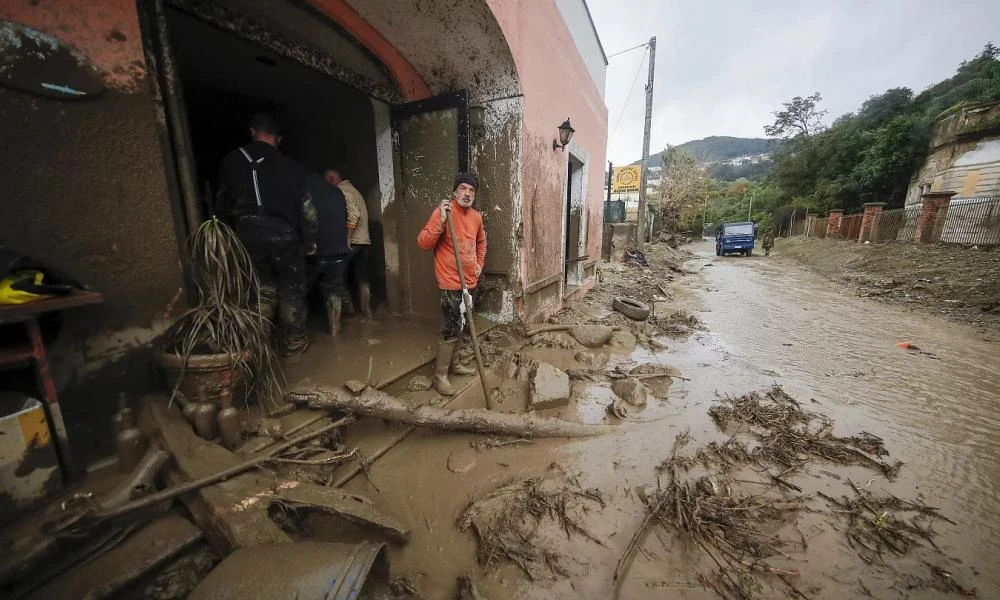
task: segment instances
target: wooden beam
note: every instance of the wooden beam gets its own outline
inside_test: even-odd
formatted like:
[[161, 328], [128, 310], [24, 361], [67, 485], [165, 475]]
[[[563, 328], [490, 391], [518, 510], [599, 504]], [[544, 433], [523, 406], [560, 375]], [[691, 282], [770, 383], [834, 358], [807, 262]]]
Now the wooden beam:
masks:
[[[292, 541], [268, 516], [267, 509], [274, 492], [275, 479], [249, 471], [181, 498], [218, 553], [224, 556], [239, 548], [271, 543], [284, 543]], [[165, 398], [147, 397], [145, 411], [157, 430], [163, 448], [174, 456], [174, 467], [166, 477], [172, 486], [209, 476], [219, 471], [241, 464], [244, 460], [219, 445], [199, 438], [176, 407], [168, 407]]]

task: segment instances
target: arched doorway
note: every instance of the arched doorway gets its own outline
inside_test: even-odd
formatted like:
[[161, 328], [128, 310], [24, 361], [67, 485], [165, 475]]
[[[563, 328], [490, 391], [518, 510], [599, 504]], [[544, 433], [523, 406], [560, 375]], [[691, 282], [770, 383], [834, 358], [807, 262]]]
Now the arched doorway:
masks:
[[182, 213], [189, 228], [210, 210], [215, 166], [223, 153], [243, 142], [246, 118], [260, 108], [274, 112], [286, 129], [284, 150], [313, 170], [338, 161], [349, 164], [353, 181], [366, 198], [373, 235], [373, 284], [376, 300], [402, 313], [435, 313], [437, 308], [431, 257], [416, 250], [414, 237], [435, 205], [449, 192], [453, 175], [463, 168], [481, 172], [484, 182], [479, 199], [491, 244], [486, 274], [507, 282], [516, 273], [516, 247], [512, 233], [518, 209], [520, 106], [517, 72], [503, 33], [485, 0], [461, 0], [446, 10], [434, 2], [411, 0], [389, 3], [370, 0], [312, 0], [308, 3], [222, 0], [211, 3], [186, 0], [141, 3], [148, 55], [159, 67], [157, 77]]

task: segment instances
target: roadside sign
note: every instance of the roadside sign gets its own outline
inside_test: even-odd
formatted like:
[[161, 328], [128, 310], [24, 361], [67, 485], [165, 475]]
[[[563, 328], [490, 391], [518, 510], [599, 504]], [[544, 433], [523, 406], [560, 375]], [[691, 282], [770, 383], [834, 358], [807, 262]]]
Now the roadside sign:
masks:
[[614, 167], [614, 176], [613, 180], [612, 191], [616, 193], [625, 192], [634, 192], [639, 191], [641, 178], [641, 166], [637, 165], [629, 165], [631, 166]]

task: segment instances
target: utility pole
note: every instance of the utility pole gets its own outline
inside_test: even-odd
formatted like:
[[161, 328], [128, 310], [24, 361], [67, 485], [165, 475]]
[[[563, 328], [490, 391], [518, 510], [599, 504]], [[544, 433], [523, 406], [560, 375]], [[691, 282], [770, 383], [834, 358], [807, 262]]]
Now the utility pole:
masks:
[[752, 205], [753, 203], [754, 193], [755, 192], [751, 191], [749, 206], [748, 211], [748, 221], [751, 221]]
[[648, 164], [652, 114], [656, 37], [652, 36], [648, 42], [649, 54], [649, 64], [648, 81], [646, 85], [646, 94], [645, 117], [642, 162], [642, 169], [640, 181], [639, 200], [637, 219], [637, 240], [640, 245], [646, 242], [646, 215], [647, 201], [646, 190], [648, 178]]
[[611, 203], [611, 198], [613, 182], [613, 165], [612, 161], [608, 161], [607, 189], [607, 195], [606, 202]]

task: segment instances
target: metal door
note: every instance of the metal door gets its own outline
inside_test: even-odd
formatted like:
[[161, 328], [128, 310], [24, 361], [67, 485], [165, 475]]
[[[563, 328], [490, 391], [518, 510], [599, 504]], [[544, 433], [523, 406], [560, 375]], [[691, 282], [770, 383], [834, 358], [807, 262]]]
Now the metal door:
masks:
[[403, 286], [404, 306], [409, 312], [432, 315], [441, 313], [438, 288], [434, 274], [434, 253], [421, 251], [416, 244], [417, 236], [438, 204], [450, 195], [455, 175], [469, 168], [469, 134], [468, 101], [466, 92], [460, 91], [394, 107], [392, 112], [397, 154], [400, 164], [402, 205], [399, 229], [401, 281]]

